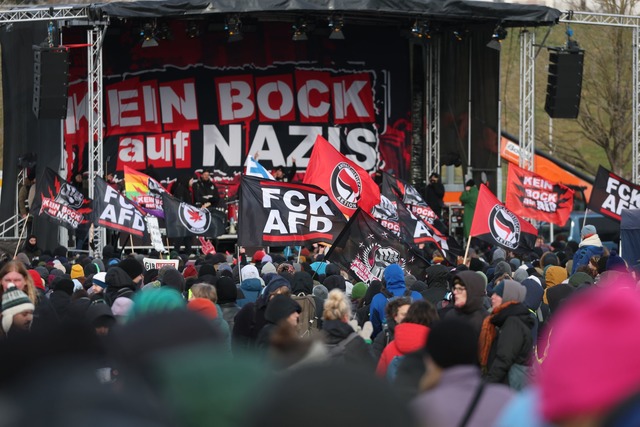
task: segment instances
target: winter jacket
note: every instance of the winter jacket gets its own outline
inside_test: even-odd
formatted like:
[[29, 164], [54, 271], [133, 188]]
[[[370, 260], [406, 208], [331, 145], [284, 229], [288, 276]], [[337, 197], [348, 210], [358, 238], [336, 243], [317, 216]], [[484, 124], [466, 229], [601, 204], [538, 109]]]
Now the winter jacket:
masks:
[[[470, 365], [458, 365], [443, 370], [439, 383], [432, 389], [419, 395], [411, 404], [412, 409], [420, 425], [426, 426], [449, 427], [458, 427], [472, 400], [475, 395], [481, 380], [480, 371], [478, 367]], [[504, 385], [494, 384], [487, 384], [466, 426], [471, 427], [483, 427], [492, 425], [508, 402], [514, 396], [514, 392]]]
[[531, 331], [535, 322], [527, 308], [521, 302], [507, 307], [495, 315], [491, 321], [498, 329], [498, 334], [492, 345], [488, 358], [486, 379], [490, 382], [508, 384], [508, 372], [512, 364], [529, 365], [531, 353], [533, 348], [533, 339]]
[[442, 301], [445, 295], [449, 290], [449, 285], [448, 281], [449, 269], [442, 265], [432, 265], [426, 269], [426, 283], [429, 288], [421, 293], [424, 299], [430, 302], [435, 306], [438, 302]]
[[254, 303], [262, 290], [264, 286], [263, 280], [259, 277], [246, 279], [243, 277], [240, 287], [245, 297], [241, 299], [237, 300], [238, 306], [243, 307], [250, 302]]
[[[404, 279], [404, 274], [401, 267], [397, 264], [392, 264], [387, 267], [384, 272], [384, 276], [386, 283], [386, 290], [391, 293], [395, 297], [400, 297], [404, 296], [407, 290]], [[373, 297], [370, 309], [370, 320], [373, 326], [373, 332], [372, 337], [374, 337], [382, 330], [382, 326], [385, 321], [385, 308], [389, 299], [383, 293], [379, 293]], [[422, 300], [422, 296], [419, 292], [412, 291], [409, 295], [413, 301]]]
[[372, 353], [377, 364], [380, 359], [385, 348], [394, 340], [395, 336], [395, 331], [396, 323], [390, 318], [387, 323], [387, 327], [385, 328], [376, 336], [371, 345]]
[[107, 272], [105, 279], [107, 287], [104, 293], [106, 302], [111, 306], [117, 297], [124, 297], [132, 299], [136, 288], [135, 284], [124, 270], [119, 267], [111, 267]]
[[67, 315], [69, 306], [71, 302], [71, 298], [69, 294], [64, 291], [59, 290], [55, 290], [49, 295], [49, 300], [55, 311], [58, 318], [62, 320], [67, 320]]
[[384, 350], [378, 363], [376, 371], [377, 375], [382, 377], [386, 377], [387, 369], [392, 360], [396, 357], [405, 355], [417, 351], [425, 346], [430, 329], [426, 326], [412, 323], [401, 323], [395, 327], [395, 338]]
[[[371, 372], [375, 370], [375, 363], [371, 354], [370, 347], [361, 337], [358, 336], [353, 339], [345, 346], [344, 355], [344, 362], [349, 365], [356, 366]], [[352, 327], [348, 324], [338, 320], [324, 320], [323, 325], [323, 330], [325, 333], [325, 341], [330, 350], [351, 335], [354, 331]]]
[[471, 271], [461, 271], [454, 276], [458, 278], [465, 284], [467, 292], [467, 300], [464, 306], [459, 308], [457, 307], [447, 313], [445, 318], [458, 318], [469, 322], [474, 328], [479, 336], [484, 318], [488, 316], [488, 312], [484, 309], [483, 304], [485, 293], [485, 288], [483, 279], [478, 273]]
[[270, 344], [270, 338], [279, 322], [287, 319], [292, 314], [297, 311], [299, 313], [301, 309], [300, 305], [290, 297], [285, 295], [275, 295], [269, 302], [265, 311], [265, 325], [258, 334], [256, 341], [256, 347], [262, 349], [267, 349]]
[[227, 302], [229, 303], [220, 304], [221, 311], [222, 309], [221, 315], [228, 325], [228, 329], [233, 329], [234, 323], [234, 319], [236, 315], [240, 310], [240, 307], [236, 303], [232, 302]]
[[575, 273], [580, 266], [584, 265], [588, 265], [590, 259], [594, 256], [603, 256], [604, 250], [599, 235], [595, 234], [582, 240], [579, 245], [579, 248], [574, 255], [572, 264], [571, 275]]

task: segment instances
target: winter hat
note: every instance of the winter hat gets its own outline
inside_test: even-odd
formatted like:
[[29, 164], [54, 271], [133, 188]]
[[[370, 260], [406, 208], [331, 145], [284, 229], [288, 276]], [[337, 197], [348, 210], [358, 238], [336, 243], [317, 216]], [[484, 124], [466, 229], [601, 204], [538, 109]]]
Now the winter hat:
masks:
[[59, 291], [61, 291], [67, 293], [68, 295], [72, 295], [74, 291], [75, 286], [72, 280], [68, 278], [68, 275], [67, 277], [63, 277], [56, 280], [55, 282], [55, 286], [54, 290]]
[[405, 284], [407, 288], [411, 288], [412, 285], [417, 281], [416, 277], [410, 274], [409, 274], [405, 276]]
[[144, 273], [144, 269], [141, 263], [136, 260], [132, 258], [127, 258], [119, 262], [118, 267], [124, 270], [131, 279], [134, 279]]
[[483, 271], [484, 269], [485, 263], [481, 260], [478, 258], [471, 258], [470, 261], [469, 265], [469, 269], [473, 271]]
[[338, 275], [333, 275], [326, 277], [322, 284], [330, 291], [334, 289], [339, 289], [346, 293], [346, 285], [345, 280], [342, 276]]
[[594, 281], [593, 277], [585, 272], [579, 271], [570, 276], [569, 279], [568, 284], [576, 288], [584, 284], [593, 285]]
[[106, 274], [105, 272], [101, 272], [96, 274], [95, 274], [92, 279], [92, 284], [100, 287], [104, 289], [105, 288], [107, 287], [106, 280]]
[[134, 304], [129, 315], [129, 320], [152, 314], [176, 310], [182, 310], [186, 309], [186, 304], [179, 292], [172, 288], [167, 287], [153, 288], [143, 292], [136, 293], [133, 299]]
[[201, 277], [207, 275], [216, 275], [216, 271], [214, 266], [211, 264], [205, 263], [200, 266], [198, 273], [198, 277]]
[[526, 289], [526, 296], [524, 301], [524, 305], [529, 309], [534, 311], [538, 309], [542, 303], [544, 291], [542, 287], [539, 282], [534, 277], [530, 276], [521, 282]]
[[584, 239], [592, 235], [597, 234], [596, 226], [588, 224], [582, 228], [581, 233], [581, 238]]
[[46, 281], [49, 275], [49, 271], [46, 267], [42, 266], [39, 266], [34, 269], [37, 273], [38, 272], [42, 279]]
[[21, 252], [16, 255], [16, 259], [24, 264], [27, 268], [31, 266], [31, 263], [29, 257], [23, 252]]
[[506, 258], [506, 254], [505, 250], [499, 247], [495, 249], [492, 256], [492, 260], [495, 262], [499, 260], [505, 260]]
[[358, 299], [363, 298], [366, 293], [367, 287], [365, 283], [362, 282], [358, 282], [353, 286], [351, 295], [352, 299]]
[[551, 321], [553, 332], [549, 343], [551, 350], [545, 360], [543, 368], [538, 373], [542, 413], [545, 419], [552, 422], [585, 415], [598, 416], [608, 412], [616, 405], [637, 392], [640, 381], [640, 365], [634, 355], [640, 353], [640, 334], [636, 333], [640, 325], [640, 296], [636, 290], [635, 281], [627, 274], [618, 277], [618, 282], [608, 282], [601, 288], [591, 288], [574, 296]]
[[313, 290], [313, 280], [310, 274], [306, 272], [296, 272], [293, 277], [292, 288], [292, 293], [295, 295], [301, 294], [307, 295], [311, 294]]
[[323, 301], [327, 299], [329, 291], [328, 290], [324, 285], [317, 285], [313, 287], [313, 296], [317, 297]]
[[53, 260], [53, 267], [57, 269], [63, 273], [64, 274], [66, 273], [66, 269], [58, 259], [54, 259], [56, 260]]
[[250, 264], [243, 267], [242, 267], [241, 271], [241, 275], [243, 280], [252, 279], [256, 279], [260, 278], [259, 272], [258, 272], [257, 268], [253, 265]]
[[503, 302], [515, 301], [521, 303], [525, 300], [527, 290], [524, 286], [517, 282], [516, 281], [507, 279], [500, 284], [505, 287], [502, 293]]
[[505, 274], [508, 274], [510, 277], [512, 272], [511, 265], [505, 261], [501, 261], [496, 264], [496, 266], [494, 270], [494, 276], [492, 277], [496, 278], [500, 277]]
[[86, 264], [83, 268], [84, 273], [84, 277], [88, 277], [89, 276], [97, 273], [101, 271], [96, 263], [91, 262], [91, 263]]
[[10, 284], [2, 297], [2, 327], [5, 333], [8, 333], [12, 325], [14, 316], [27, 310], [34, 310], [35, 306], [24, 292], [18, 289], [12, 284]]
[[265, 254], [261, 260], [262, 263], [273, 262], [273, 258], [268, 254]]
[[71, 279], [76, 279], [84, 276], [84, 271], [83, 267], [79, 264], [74, 264], [71, 269], [70, 275]]
[[268, 303], [264, 316], [267, 321], [276, 325], [281, 320], [285, 319], [295, 312], [300, 313], [302, 309], [300, 305], [288, 295], [275, 295]]
[[218, 299], [218, 304], [234, 303], [237, 301], [238, 290], [231, 277], [221, 277], [216, 284]]
[[521, 260], [517, 258], [513, 258], [509, 260], [509, 264], [511, 265], [512, 272], [513, 271], [519, 268], [521, 264]]
[[417, 291], [415, 292], [421, 293], [429, 289], [426, 283], [422, 281], [417, 280], [417, 281], [413, 283], [409, 289], [412, 291]]
[[119, 318], [123, 318], [127, 316], [133, 307], [134, 303], [131, 299], [124, 297], [119, 297], [115, 299], [111, 308], [114, 316], [118, 319]]
[[521, 283], [529, 276], [526, 269], [521, 268], [517, 268], [514, 272], [513, 275], [513, 279]]
[[203, 316], [208, 319], [212, 320], [218, 318], [218, 312], [215, 304], [211, 300], [204, 298], [194, 298], [187, 303], [187, 309], [191, 311], [199, 314]]
[[169, 287], [174, 289], [180, 293], [184, 292], [185, 288], [185, 279], [183, 275], [179, 271], [174, 268], [170, 268], [164, 272], [162, 280], [161, 279], [162, 286]]
[[549, 308], [552, 314], [555, 313], [562, 304], [576, 289], [572, 286], [568, 284], [563, 283], [548, 289], [546, 294], [548, 301]]
[[43, 279], [39, 273], [35, 270], [31, 269], [28, 271], [34, 283], [35, 287], [44, 291], [45, 289], [45, 283]]
[[218, 274], [220, 274], [225, 271], [232, 272], [232, 267], [225, 263], [222, 263], [218, 265]]
[[183, 274], [184, 278], [186, 279], [192, 277], [197, 277], [198, 275], [198, 273], [194, 265], [189, 265], [184, 269]]
[[263, 258], [266, 254], [264, 250], [257, 250], [253, 255], [251, 259], [253, 261], [251, 262], [257, 263], [255, 264], [261, 263]]
[[261, 273], [263, 276], [267, 274], [274, 273], [276, 273], [276, 268], [270, 261], [262, 266]]
[[426, 345], [426, 350], [434, 362], [442, 368], [447, 368], [460, 365], [477, 365], [478, 356], [477, 333], [470, 323], [457, 319], [445, 319], [432, 325]]

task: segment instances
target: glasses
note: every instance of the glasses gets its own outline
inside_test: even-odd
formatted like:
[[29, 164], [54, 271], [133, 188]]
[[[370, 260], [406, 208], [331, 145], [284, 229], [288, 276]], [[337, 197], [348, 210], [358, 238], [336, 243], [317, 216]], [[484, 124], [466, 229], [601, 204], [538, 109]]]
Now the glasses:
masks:
[[453, 288], [453, 292], [466, 292], [466, 288], [462, 286], [454, 286]]

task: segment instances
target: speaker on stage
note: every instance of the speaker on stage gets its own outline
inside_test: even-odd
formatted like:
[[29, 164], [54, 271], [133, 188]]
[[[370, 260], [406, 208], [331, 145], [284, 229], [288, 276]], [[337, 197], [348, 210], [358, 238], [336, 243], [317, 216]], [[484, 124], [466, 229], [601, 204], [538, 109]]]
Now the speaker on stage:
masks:
[[68, 69], [69, 67], [69, 53], [66, 48], [33, 46], [34, 56], [34, 71], [33, 104], [32, 108], [36, 117], [40, 119], [65, 119], [67, 110]]
[[577, 49], [575, 50], [556, 50], [550, 52], [550, 58], [546, 99], [545, 106], [545, 110], [551, 118], [578, 118], [581, 96], [582, 77], [583, 75], [584, 51]]

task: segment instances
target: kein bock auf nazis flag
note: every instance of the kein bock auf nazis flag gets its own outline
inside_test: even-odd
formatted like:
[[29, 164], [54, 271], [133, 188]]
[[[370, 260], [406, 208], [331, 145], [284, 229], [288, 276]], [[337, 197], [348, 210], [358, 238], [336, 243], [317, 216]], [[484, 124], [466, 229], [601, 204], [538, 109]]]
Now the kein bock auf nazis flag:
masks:
[[128, 199], [115, 189], [109, 185], [103, 178], [95, 177], [95, 197], [93, 201], [93, 223], [98, 226], [129, 233], [135, 236], [141, 237], [145, 235], [146, 229], [144, 218], [144, 211], [132, 201]]
[[429, 263], [406, 244], [397, 238], [395, 234], [384, 227], [368, 214], [359, 208], [350, 219], [346, 227], [335, 241], [327, 254], [326, 259], [339, 265], [346, 270], [350, 271], [353, 276], [365, 282], [370, 282], [375, 279], [382, 279], [384, 270], [387, 266], [397, 263], [408, 273], [412, 274], [419, 280], [426, 280], [425, 270], [429, 267]]
[[315, 186], [288, 183], [243, 176], [240, 187], [238, 244], [243, 246], [298, 245], [302, 243], [332, 242], [344, 228], [346, 221], [342, 213], [325, 192]]
[[598, 170], [588, 205], [589, 209], [609, 217], [617, 221], [621, 221], [621, 215], [622, 209], [640, 209], [640, 186], [634, 184], [620, 177], [600, 166]]

